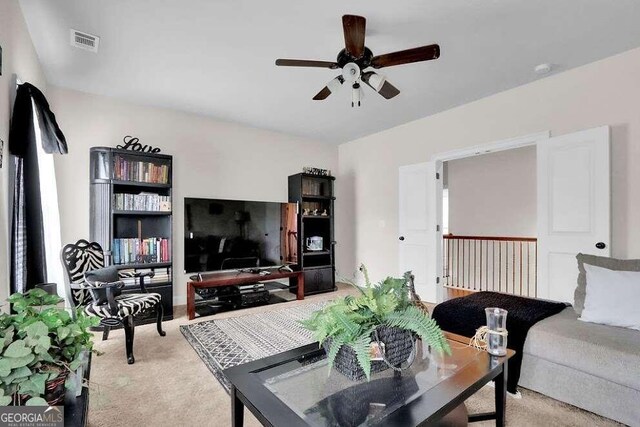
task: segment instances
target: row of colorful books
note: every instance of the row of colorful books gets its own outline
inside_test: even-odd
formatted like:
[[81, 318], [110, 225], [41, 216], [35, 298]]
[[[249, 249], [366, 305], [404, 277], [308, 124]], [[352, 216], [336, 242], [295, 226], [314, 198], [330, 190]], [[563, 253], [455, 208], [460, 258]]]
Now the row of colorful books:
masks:
[[146, 193], [145, 192], [138, 194], [114, 194], [114, 210], [149, 211], [154, 211], [167, 212], [171, 211], [171, 200], [170, 196], [163, 196], [153, 193]]
[[150, 238], [144, 239], [129, 238], [125, 239], [113, 239], [112, 254], [114, 264], [152, 263], [161, 262], [169, 262], [171, 259], [171, 251], [169, 239], [163, 238]]
[[153, 163], [140, 161], [133, 161], [122, 157], [116, 156], [114, 162], [114, 179], [118, 180], [142, 182], [147, 183], [154, 183], [167, 184], [169, 180], [169, 165], [157, 165]]

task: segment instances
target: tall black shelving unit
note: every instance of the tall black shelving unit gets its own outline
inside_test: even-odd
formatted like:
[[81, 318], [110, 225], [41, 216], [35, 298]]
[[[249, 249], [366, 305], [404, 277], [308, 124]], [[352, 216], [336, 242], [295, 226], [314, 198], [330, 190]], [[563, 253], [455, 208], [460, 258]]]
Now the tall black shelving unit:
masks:
[[[172, 156], [168, 155], [143, 153], [106, 147], [92, 147], [90, 151], [90, 239], [99, 243], [105, 252], [105, 263], [119, 269], [152, 270], [156, 273], [156, 277], [145, 281], [147, 291], [161, 294], [164, 311], [164, 320], [173, 319], [172, 208]], [[149, 248], [155, 238], [156, 243], [154, 249], [143, 254], [130, 253], [126, 257], [116, 239], [128, 239], [139, 241], [142, 247], [145, 241]], [[132, 284], [127, 284], [122, 293], [139, 292], [139, 288]], [[152, 203], [141, 203], [141, 195], [146, 200], [152, 200]], [[124, 194], [127, 198], [127, 206], [123, 202]], [[162, 198], [162, 206], [158, 200]]]
[[[305, 276], [305, 295], [327, 292], [336, 290], [335, 279], [335, 248], [334, 225], [334, 184], [335, 178], [330, 176], [320, 176], [302, 173], [289, 176], [288, 181], [289, 202], [294, 202], [298, 204], [298, 210], [297, 261]], [[306, 239], [313, 236], [323, 237], [323, 250], [312, 251], [307, 249]]]

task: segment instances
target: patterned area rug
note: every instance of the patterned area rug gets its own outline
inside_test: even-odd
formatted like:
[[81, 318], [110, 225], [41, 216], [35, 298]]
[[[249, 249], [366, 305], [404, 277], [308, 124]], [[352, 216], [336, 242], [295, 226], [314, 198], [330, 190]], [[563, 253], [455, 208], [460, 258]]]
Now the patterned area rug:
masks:
[[210, 370], [229, 393], [229, 385], [222, 372], [224, 369], [295, 348], [314, 342], [310, 332], [302, 327], [297, 321], [310, 317], [311, 313], [323, 307], [325, 302], [315, 303], [295, 305], [284, 309], [226, 319], [214, 320], [188, 325], [180, 326], [181, 332]]

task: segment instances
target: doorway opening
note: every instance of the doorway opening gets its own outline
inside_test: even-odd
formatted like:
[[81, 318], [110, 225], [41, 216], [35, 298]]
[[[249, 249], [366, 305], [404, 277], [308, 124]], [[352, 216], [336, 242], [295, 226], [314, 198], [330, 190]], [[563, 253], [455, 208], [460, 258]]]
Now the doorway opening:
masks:
[[442, 165], [442, 282], [445, 299], [478, 291], [494, 291], [529, 297], [537, 297], [537, 210], [536, 145], [530, 145], [494, 152], [476, 154], [444, 161]]

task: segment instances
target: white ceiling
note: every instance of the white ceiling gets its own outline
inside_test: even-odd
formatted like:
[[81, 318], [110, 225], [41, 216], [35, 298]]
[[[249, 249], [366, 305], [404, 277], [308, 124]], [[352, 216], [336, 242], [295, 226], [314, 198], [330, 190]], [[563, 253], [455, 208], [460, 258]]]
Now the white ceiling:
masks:
[[[640, 3], [636, 0], [339, 0], [20, 0], [30, 32], [50, 84], [92, 93], [111, 96], [137, 103], [171, 108], [336, 143], [352, 140], [535, 80], [534, 65], [547, 62], [554, 64], [555, 73], [640, 46]], [[367, 45], [375, 55], [438, 42], [442, 52], [439, 60], [388, 68], [380, 71], [403, 93], [388, 101], [367, 88], [361, 109], [350, 108], [350, 91], [344, 88], [324, 101], [312, 101], [312, 97], [337, 74], [336, 70], [275, 67], [275, 58], [291, 58], [333, 60], [343, 45], [341, 14], [360, 14], [367, 18]], [[69, 46], [69, 28], [101, 36], [98, 55]]]

